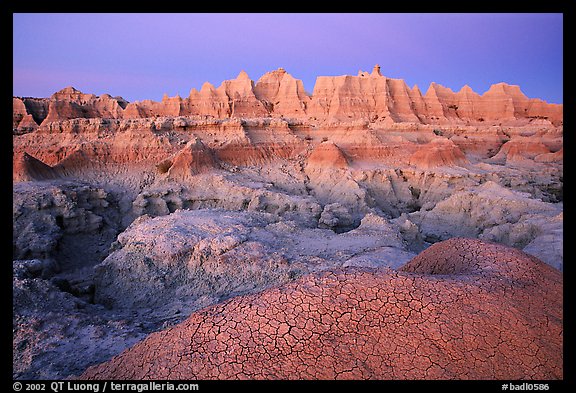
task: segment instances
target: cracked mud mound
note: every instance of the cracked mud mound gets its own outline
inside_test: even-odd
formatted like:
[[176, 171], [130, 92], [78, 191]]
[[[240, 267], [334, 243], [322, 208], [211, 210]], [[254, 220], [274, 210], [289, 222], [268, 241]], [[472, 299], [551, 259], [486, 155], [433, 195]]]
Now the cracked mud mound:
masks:
[[523, 252], [504, 246], [471, 239], [453, 239], [432, 246], [397, 271], [386, 269], [348, 269], [307, 275], [295, 282], [257, 294], [237, 297], [195, 313], [179, 325], [154, 334], [110, 361], [88, 369], [81, 377], [87, 379], [562, 379], [563, 320], [561, 295], [563, 280], [560, 272]]

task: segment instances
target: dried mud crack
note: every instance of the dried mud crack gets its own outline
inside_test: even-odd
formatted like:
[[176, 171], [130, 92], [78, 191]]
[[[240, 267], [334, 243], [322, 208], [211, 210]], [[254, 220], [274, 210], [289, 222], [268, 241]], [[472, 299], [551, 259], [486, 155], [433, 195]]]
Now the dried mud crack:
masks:
[[395, 272], [387, 269], [334, 271], [308, 275], [293, 283], [257, 294], [238, 297], [195, 313], [179, 325], [151, 335], [145, 340], [107, 363], [88, 369], [80, 378], [94, 379], [409, 379], [562, 379], [562, 304], [558, 300], [563, 282], [559, 272], [522, 252], [482, 241], [456, 238], [436, 244]]

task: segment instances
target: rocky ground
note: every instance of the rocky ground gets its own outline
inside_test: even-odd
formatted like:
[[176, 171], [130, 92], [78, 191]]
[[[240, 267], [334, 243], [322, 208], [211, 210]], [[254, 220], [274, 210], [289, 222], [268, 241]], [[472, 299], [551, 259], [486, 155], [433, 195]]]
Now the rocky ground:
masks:
[[[282, 110], [296, 115], [305, 107], [274, 95], [270, 84], [255, 85], [260, 117], [165, 115], [172, 102], [130, 104], [118, 99], [63, 90], [47, 101], [27, 99], [15, 103], [13, 214], [13, 375], [15, 379], [110, 378], [218, 378], [551, 379], [562, 378], [563, 162], [563, 132], [558, 115], [551, 121], [518, 111], [507, 114], [508, 124], [464, 121], [451, 115], [442, 120], [398, 121], [287, 118], [269, 115]], [[280, 71], [264, 80], [269, 84], [290, 82]], [[517, 90], [494, 90], [493, 94], [513, 94], [516, 103], [523, 102]], [[487, 113], [495, 114], [489, 95], [482, 102]], [[250, 111], [251, 95], [237, 110]], [[187, 105], [203, 101], [191, 94]], [[559, 110], [538, 104], [552, 114]], [[347, 108], [331, 109], [341, 116]], [[311, 100], [298, 92], [300, 102]], [[93, 109], [78, 112], [78, 105]]]
[[129, 350], [102, 365], [88, 369], [81, 377], [91, 379], [453, 379], [562, 379], [562, 355], [556, 350], [562, 346], [562, 279], [558, 271], [517, 250], [476, 240], [455, 238], [434, 245], [399, 269], [339, 269], [306, 276], [289, 284], [254, 295], [236, 297], [218, 305], [195, 313], [178, 326], [155, 333]]

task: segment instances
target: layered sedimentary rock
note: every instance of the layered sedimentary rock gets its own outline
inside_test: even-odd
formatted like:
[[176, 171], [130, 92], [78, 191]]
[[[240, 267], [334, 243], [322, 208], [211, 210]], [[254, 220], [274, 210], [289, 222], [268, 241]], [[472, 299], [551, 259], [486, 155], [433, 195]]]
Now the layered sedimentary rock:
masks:
[[[46, 117], [48, 112], [48, 108], [50, 99], [48, 98], [16, 97], [14, 99], [18, 101], [22, 101], [24, 104], [26, 113], [29, 114], [37, 125], [41, 124]], [[14, 105], [15, 111], [14, 113], [16, 116], [17, 112], [24, 114], [18, 106], [18, 105], [15, 101]], [[15, 127], [19, 124], [14, 124]]]
[[193, 89], [191, 90], [187, 101], [186, 112], [192, 115], [202, 115], [211, 116], [217, 118], [225, 118], [230, 117], [231, 111], [229, 103], [229, 98], [223, 89], [216, 89], [211, 83], [205, 82], [200, 91]]
[[382, 75], [378, 66], [370, 73], [359, 71], [358, 76], [322, 76], [318, 77], [311, 97], [305, 92], [302, 81], [295, 79], [282, 68], [263, 75], [255, 84], [243, 70], [235, 79], [226, 80], [217, 88], [206, 82], [199, 91], [193, 88], [187, 98], [164, 96], [160, 102], [146, 100], [129, 103], [119, 97], [112, 97], [106, 94], [98, 97], [92, 94], [85, 94], [69, 86], [42, 102], [47, 109], [39, 107], [36, 103], [16, 98], [14, 102], [13, 128], [17, 128], [25, 113], [22, 104], [37, 123], [78, 118], [140, 118], [170, 116], [211, 116], [217, 118], [234, 117], [238, 118], [267, 116], [336, 121], [364, 120], [386, 124], [408, 122], [423, 124], [528, 124], [535, 121], [558, 125], [562, 123], [563, 105], [545, 103], [543, 100], [526, 98], [519, 86], [497, 83], [481, 96], [465, 86], [457, 93], [436, 83], [432, 83], [424, 96], [416, 85], [410, 89], [402, 79], [388, 78]]
[[540, 236], [546, 236], [548, 246], [535, 255], [549, 264], [561, 270], [563, 263], [563, 249], [560, 229], [563, 222], [561, 207], [545, 203], [540, 200], [533, 200], [529, 194], [509, 190], [489, 180], [480, 186], [467, 190], [456, 192], [448, 198], [438, 203], [429, 211], [421, 211], [411, 214], [411, 219], [418, 224], [423, 236], [443, 240], [458, 236], [477, 237], [501, 243], [519, 248], [525, 248], [533, 242], [541, 242]]
[[22, 99], [15, 97], [13, 99], [13, 128], [16, 129], [18, 125], [27, 114], [26, 108]]
[[15, 133], [25, 133], [33, 131], [38, 127], [38, 123], [37, 123], [32, 115], [27, 108], [24, 100], [16, 97], [13, 97], [13, 129]]
[[495, 162], [504, 162], [508, 164], [533, 160], [538, 156], [551, 153], [550, 149], [543, 143], [539, 137], [523, 137], [506, 142], [492, 159]]
[[43, 123], [56, 122], [72, 119], [81, 118], [122, 118], [124, 114], [124, 109], [127, 105], [127, 101], [120, 97], [112, 97], [107, 94], [96, 96], [93, 94], [85, 94], [78, 90], [72, 87], [66, 87], [46, 99], [30, 98], [20, 98], [14, 97], [14, 101], [13, 105], [14, 111], [14, 128], [30, 128], [31, 123], [29, 119], [26, 124], [20, 124], [23, 119], [21, 115], [29, 114], [36, 125], [39, 125]]
[[319, 167], [324, 168], [329, 168], [340, 169], [348, 167], [348, 161], [345, 155], [339, 147], [332, 142], [327, 141], [320, 144], [314, 149], [308, 158], [307, 166], [311, 168]]
[[547, 163], [556, 162], [558, 163], [563, 162], [564, 155], [563, 157], [563, 148], [561, 148], [561, 149], [555, 152], [545, 153], [540, 154], [533, 158], [537, 162], [549, 162]]

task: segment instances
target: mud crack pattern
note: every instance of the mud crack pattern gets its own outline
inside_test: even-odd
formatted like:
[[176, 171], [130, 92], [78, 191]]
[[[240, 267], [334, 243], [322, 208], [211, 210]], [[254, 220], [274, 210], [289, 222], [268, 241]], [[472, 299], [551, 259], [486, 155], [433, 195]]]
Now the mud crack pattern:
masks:
[[87, 379], [561, 379], [563, 351], [562, 274], [537, 259], [515, 249], [478, 240], [455, 238], [431, 246], [397, 271], [386, 269], [350, 269], [308, 275], [292, 283], [256, 294], [238, 297], [194, 313], [181, 324], [154, 334], [108, 362], [90, 368], [80, 377]]

